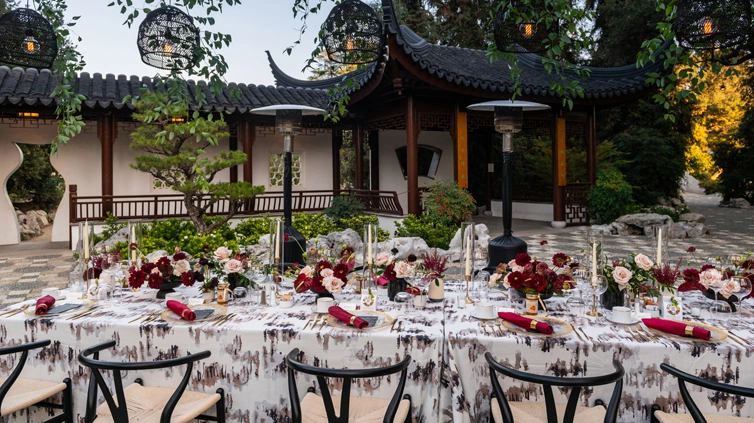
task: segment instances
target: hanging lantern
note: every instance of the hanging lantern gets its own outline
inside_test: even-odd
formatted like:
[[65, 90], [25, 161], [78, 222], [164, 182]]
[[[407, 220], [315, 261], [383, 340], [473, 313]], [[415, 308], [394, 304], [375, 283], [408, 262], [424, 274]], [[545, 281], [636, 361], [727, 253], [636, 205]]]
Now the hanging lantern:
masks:
[[[504, 52], [519, 53], [517, 45], [533, 53], [540, 53], [546, 51], [546, 45], [542, 43], [549, 38], [549, 33], [558, 33], [559, 25], [554, 19], [548, 29], [546, 19], [550, 12], [546, 5], [545, 0], [531, 0], [528, 4], [523, 0], [511, 0], [506, 7], [500, 7], [494, 16], [493, 25], [493, 33], [497, 49]], [[519, 13], [515, 16], [508, 12], [513, 9]], [[517, 23], [517, 17], [522, 19]]]
[[57, 38], [51, 24], [38, 12], [29, 8], [21, 8], [6, 13], [0, 17], [0, 62], [23, 67], [30, 67], [42, 69], [52, 67], [58, 53]]
[[168, 70], [178, 70], [190, 68], [196, 62], [196, 51], [199, 47], [200, 40], [198, 28], [194, 24], [191, 17], [176, 7], [167, 5], [154, 10], [149, 13], [139, 27], [137, 43], [142, 61], [146, 64], [156, 68]]
[[688, 49], [697, 50], [707, 50], [725, 48], [739, 48], [747, 45], [754, 29], [752, 22], [751, 4], [749, 0], [678, 0], [674, 31], [681, 46]]
[[383, 45], [383, 28], [381, 20], [373, 8], [358, 0], [346, 0], [333, 8], [322, 27], [322, 41], [329, 59], [335, 62], [345, 64], [365, 64], [373, 62], [379, 58]]

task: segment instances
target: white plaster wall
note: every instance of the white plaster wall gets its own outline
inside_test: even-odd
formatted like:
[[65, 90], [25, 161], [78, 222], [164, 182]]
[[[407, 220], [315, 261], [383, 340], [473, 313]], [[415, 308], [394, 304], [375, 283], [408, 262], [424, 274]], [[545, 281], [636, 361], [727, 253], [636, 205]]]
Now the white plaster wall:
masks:
[[7, 182], [10, 177], [20, 166], [22, 162], [22, 153], [17, 144], [10, 141], [0, 140], [0, 180], [3, 184], [0, 193], [0, 245], [12, 245], [20, 243], [20, 230], [15, 212], [7, 191]]
[[[513, 202], [512, 206], [513, 218], [518, 219], [551, 222], [553, 219], [553, 207], [552, 203]], [[492, 208], [492, 216], [502, 217], [502, 201], [493, 201], [491, 202]]]
[[[302, 155], [302, 172], [301, 185], [294, 185], [292, 190], [331, 190], [333, 166], [332, 157], [332, 140], [330, 132], [298, 135], [294, 139], [294, 152]], [[267, 192], [281, 192], [283, 187], [270, 187], [269, 182], [269, 154], [274, 153], [281, 153], [283, 149], [283, 136], [275, 134], [258, 134], [252, 149], [253, 163], [253, 184], [264, 186]]]
[[[404, 213], [408, 213], [407, 190], [407, 182], [403, 177], [395, 150], [400, 147], [406, 145], [406, 131], [391, 130], [393, 131], [380, 131], [379, 138], [380, 190], [397, 191]], [[453, 140], [448, 132], [422, 131], [419, 137], [419, 144], [431, 145], [442, 150], [442, 154], [435, 179], [454, 180], [454, 162]], [[435, 181], [426, 177], [419, 177], [419, 187], [430, 186]]]

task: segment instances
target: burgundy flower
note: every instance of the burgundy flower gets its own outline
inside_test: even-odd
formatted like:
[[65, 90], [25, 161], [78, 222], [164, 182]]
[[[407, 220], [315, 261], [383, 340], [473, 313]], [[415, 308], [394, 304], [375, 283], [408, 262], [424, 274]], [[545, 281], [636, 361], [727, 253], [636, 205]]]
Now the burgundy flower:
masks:
[[177, 252], [179, 253], [175, 253], [172, 258], [174, 262], [175, 261], [183, 260], [187, 259], [188, 255], [186, 253], [182, 252]]
[[290, 235], [288, 233], [284, 233], [283, 239], [284, 237], [284, 242], [288, 242], [290, 238]]
[[544, 275], [550, 270], [546, 263], [541, 262], [537, 262], [535, 266], [536, 272], [536, 273], [540, 275]]
[[516, 255], [515, 262], [518, 266], [522, 266], [522, 267], [531, 262], [531, 257], [526, 253], [520, 253]]
[[322, 270], [327, 269], [331, 269], [332, 267], [331, 263], [329, 261], [325, 260], [322, 260], [317, 263], [317, 269], [316, 273], [319, 274]]
[[407, 286], [406, 292], [412, 295], [420, 295], [421, 291], [417, 287], [409, 286], [408, 288]]
[[696, 252], [696, 248], [693, 246], [689, 246], [691, 247], [688, 247], [687, 251], [688, 253], [692, 253]]
[[203, 266], [206, 266], [210, 264], [209, 259], [205, 258], [201, 258], [200, 260], [199, 258], [199, 264]]
[[143, 285], [147, 278], [147, 274], [140, 270], [136, 270], [133, 266], [129, 271], [129, 275], [128, 280], [130, 288], [138, 289]]
[[157, 267], [165, 266], [169, 266], [172, 264], [170, 258], [166, 257], [168, 256], [163, 256], [158, 259], [156, 263]]
[[184, 286], [192, 286], [194, 285], [194, 281], [193, 274], [192, 272], [184, 272], [181, 276], [181, 281]]
[[161, 284], [162, 284], [163, 280], [160, 274], [154, 273], [149, 273], [148, 278], [148, 286], [153, 289], [159, 289]]
[[568, 256], [563, 253], [558, 253], [553, 256], [552, 260], [553, 264], [554, 265], [559, 268], [563, 268], [570, 260]]
[[700, 272], [704, 272], [706, 270], [711, 269], [715, 269], [715, 266], [710, 264], [706, 264], [701, 267]]
[[141, 268], [142, 271], [148, 274], [151, 273], [152, 269], [156, 268], [156, 264], [149, 262], [145, 263], [144, 263]]
[[754, 259], [748, 259], [741, 264], [741, 267], [746, 270], [754, 270]]
[[134, 251], [138, 249], [138, 244], [134, 242], [129, 244], [129, 250]]
[[562, 291], [564, 287], [566, 282], [566, 278], [565, 275], [556, 275], [555, 279], [551, 282], [552, 288], [553, 291], [557, 292]]
[[202, 272], [196, 271], [194, 271], [192, 275], [193, 279], [197, 282], [201, 282], [200, 283], [205, 281], [205, 278]]
[[316, 292], [321, 293], [326, 291], [326, 289], [322, 283], [323, 278], [321, 276], [317, 276], [317, 277], [312, 278], [312, 284], [311, 289]]
[[347, 276], [349, 271], [348, 266], [347, 264], [341, 262], [341, 263], [337, 264], [333, 269], [334, 273], [333, 276], [340, 279], [345, 282], [347, 282]]
[[391, 282], [397, 280], [397, 274], [395, 270], [394, 269], [394, 264], [390, 264], [385, 270], [383, 274], [384, 277], [386, 278]]
[[697, 283], [700, 281], [700, 274], [697, 270], [692, 268], [688, 268], [683, 271], [683, 278], [686, 282], [690, 282]]
[[344, 248], [343, 248], [340, 254], [340, 257], [343, 258], [347, 258], [354, 254], [355, 250], [351, 247], [346, 247]]
[[540, 246], [544, 246], [548, 244], [548, 241], [547, 240], [543, 240], [541, 241], [540, 242]]
[[698, 290], [699, 291], [706, 291], [707, 287], [706, 289], [701, 283], [692, 281], [687, 281], [683, 283], [677, 288], [678, 293], [679, 292], [686, 292]]
[[523, 287], [524, 285], [525, 278], [523, 273], [519, 272], [513, 272], [508, 275], [508, 282], [510, 286], [514, 289], [519, 289]]
[[547, 288], [547, 282], [545, 278], [541, 275], [534, 275], [532, 279], [533, 279], [533, 288], [537, 291], [541, 293], [545, 292]]
[[97, 267], [93, 267], [86, 270], [83, 275], [83, 278], [85, 281], [88, 280], [98, 279], [101, 275], [102, 271], [102, 269]]
[[313, 280], [311, 277], [307, 277], [305, 273], [300, 273], [294, 282], [294, 286], [297, 293], [302, 293], [311, 289], [312, 288]]

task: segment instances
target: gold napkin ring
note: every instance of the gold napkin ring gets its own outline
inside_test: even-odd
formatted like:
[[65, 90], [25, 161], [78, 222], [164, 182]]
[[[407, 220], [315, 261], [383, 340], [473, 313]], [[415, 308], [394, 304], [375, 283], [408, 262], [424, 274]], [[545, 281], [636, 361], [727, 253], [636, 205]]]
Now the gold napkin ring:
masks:
[[538, 321], [534, 320], [531, 320], [530, 325], [530, 330], [536, 330], [536, 328]]
[[688, 336], [693, 336], [693, 331], [694, 327], [690, 325], [687, 325], [685, 328], [685, 335]]
[[351, 318], [349, 324], [353, 326], [354, 324], [354, 322], [357, 317], [358, 316], [351, 316]]
[[186, 319], [187, 319], [186, 314], [186, 313], [190, 311], [189, 309], [184, 309], [181, 314], [181, 318]]

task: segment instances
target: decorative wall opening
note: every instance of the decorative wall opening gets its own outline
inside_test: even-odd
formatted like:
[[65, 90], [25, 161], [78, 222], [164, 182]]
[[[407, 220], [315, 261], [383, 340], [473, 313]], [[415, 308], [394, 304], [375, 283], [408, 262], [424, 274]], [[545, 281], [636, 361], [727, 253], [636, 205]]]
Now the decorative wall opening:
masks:
[[[418, 147], [418, 177], [426, 177], [434, 180], [437, 172], [442, 154], [442, 150], [438, 148], [429, 145], [419, 144]], [[396, 148], [396, 154], [404, 179], [407, 179], [407, 146]]]
[[[284, 175], [284, 158], [285, 154], [282, 152], [276, 152], [274, 153], [270, 153], [269, 166], [269, 181], [268, 183], [270, 187], [283, 187]], [[301, 186], [303, 157], [302, 153], [292, 153], [292, 182], [293, 186]]]

